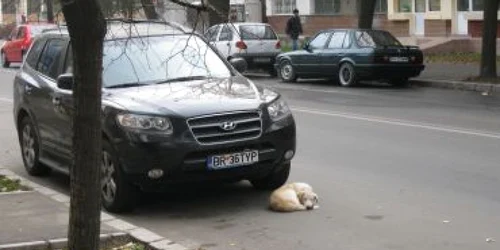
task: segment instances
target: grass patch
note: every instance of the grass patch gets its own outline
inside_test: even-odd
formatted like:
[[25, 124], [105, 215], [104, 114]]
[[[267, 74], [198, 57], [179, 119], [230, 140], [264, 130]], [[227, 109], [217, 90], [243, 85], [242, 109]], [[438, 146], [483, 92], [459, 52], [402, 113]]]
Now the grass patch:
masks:
[[[425, 62], [430, 63], [444, 63], [467, 64], [479, 64], [481, 60], [481, 53], [463, 52], [459, 52], [461, 53], [447, 53], [433, 54], [429, 54], [424, 56], [425, 60]], [[500, 62], [500, 56], [497, 56], [497, 62]]]
[[0, 175], [0, 193], [18, 191], [27, 191], [31, 189], [27, 187], [26, 187], [21, 184], [19, 179], [12, 180], [3, 175]]

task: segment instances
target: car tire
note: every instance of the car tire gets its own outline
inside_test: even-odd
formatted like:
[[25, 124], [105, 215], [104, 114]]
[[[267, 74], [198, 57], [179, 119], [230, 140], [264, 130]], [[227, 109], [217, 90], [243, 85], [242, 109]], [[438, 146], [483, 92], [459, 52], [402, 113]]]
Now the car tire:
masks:
[[409, 80], [410, 79], [402, 77], [404, 78], [397, 78], [389, 80], [389, 84], [396, 87], [408, 87], [409, 85]]
[[356, 85], [357, 83], [357, 78], [355, 70], [353, 64], [347, 62], [341, 64], [338, 73], [338, 81], [342, 87], [352, 87]]
[[115, 151], [107, 140], [103, 139], [102, 149], [101, 174], [101, 199], [102, 205], [108, 212], [117, 213], [130, 212], [135, 208], [139, 194], [139, 190], [130, 183], [125, 180], [125, 176], [119, 164]]
[[294, 82], [297, 80], [297, 76], [294, 68], [290, 61], [286, 60], [280, 63], [279, 70], [279, 75], [283, 82]]
[[7, 58], [5, 53], [2, 51], [1, 53], [2, 65], [4, 68], [8, 68], [10, 65], [10, 63]]
[[21, 151], [23, 163], [26, 170], [29, 175], [36, 176], [40, 176], [45, 175], [50, 172], [50, 169], [39, 161], [39, 145], [40, 145], [38, 136], [32, 121], [29, 116], [25, 116], [21, 121], [19, 125], [18, 135]]
[[280, 187], [286, 183], [290, 174], [291, 164], [289, 163], [282, 165], [281, 167], [277, 172], [273, 172], [267, 176], [261, 179], [258, 179], [250, 180], [251, 183], [254, 187], [255, 188], [259, 190], [273, 190]]

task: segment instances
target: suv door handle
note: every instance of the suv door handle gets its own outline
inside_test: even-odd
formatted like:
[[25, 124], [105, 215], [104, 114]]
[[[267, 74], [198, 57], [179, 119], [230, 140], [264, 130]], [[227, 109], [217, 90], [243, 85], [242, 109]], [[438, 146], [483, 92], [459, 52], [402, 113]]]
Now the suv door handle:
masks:
[[52, 100], [53, 105], [56, 106], [60, 106], [61, 104], [61, 98], [59, 97], [53, 97]]

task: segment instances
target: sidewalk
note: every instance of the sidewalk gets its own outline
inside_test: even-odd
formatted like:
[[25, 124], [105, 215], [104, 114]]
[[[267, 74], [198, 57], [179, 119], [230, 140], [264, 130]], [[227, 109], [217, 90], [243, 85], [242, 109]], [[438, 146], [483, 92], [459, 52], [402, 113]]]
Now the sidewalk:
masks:
[[[426, 63], [426, 67], [419, 77], [411, 79], [412, 84], [419, 86], [433, 87], [451, 89], [481, 92], [488, 95], [500, 95], [500, 84], [493, 84], [477, 82], [466, 81], [467, 78], [479, 75], [479, 64], [463, 64], [441, 63]], [[500, 72], [500, 65], [498, 65], [498, 72]]]
[[[32, 191], [21, 191], [6, 193], [0, 193], [0, 250], [36, 250], [41, 249], [45, 250], [62, 249], [67, 246], [67, 232], [69, 217], [69, 204], [70, 200], [68, 196], [42, 186], [15, 175], [13, 172], [0, 166], [0, 174], [12, 180], [20, 179], [23, 186], [29, 187]], [[187, 250], [186, 248], [172, 241], [145, 229], [116, 218], [102, 211], [101, 216], [101, 244], [117, 241], [126, 243], [132, 241], [138, 242], [144, 244], [148, 249], [169, 250]]]

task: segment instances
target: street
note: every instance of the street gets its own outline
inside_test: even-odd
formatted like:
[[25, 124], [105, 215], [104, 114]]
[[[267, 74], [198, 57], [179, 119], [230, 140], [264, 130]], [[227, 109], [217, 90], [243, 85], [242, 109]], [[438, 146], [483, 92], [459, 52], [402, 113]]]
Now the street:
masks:
[[[269, 193], [256, 191], [246, 182], [230, 185], [202, 187], [188, 187], [161, 195], [148, 195], [135, 212], [118, 217], [193, 248], [230, 250], [235, 249], [273, 249], [277, 250], [304, 249], [417, 249], [500, 249], [500, 96], [484, 96], [480, 93], [444, 90], [429, 88], [394, 88], [383, 85], [368, 85], [347, 89], [322, 81], [308, 81], [289, 85], [264, 76], [250, 75], [251, 79], [259, 84], [272, 87], [284, 95], [296, 118], [298, 151], [292, 163], [291, 180], [310, 183], [318, 195], [320, 206], [318, 210], [285, 214], [270, 212], [267, 208]], [[12, 82], [16, 69], [0, 70], [0, 163], [22, 176], [65, 193], [69, 193], [69, 178], [56, 173], [44, 178], [28, 177], [23, 168], [12, 115]]]

